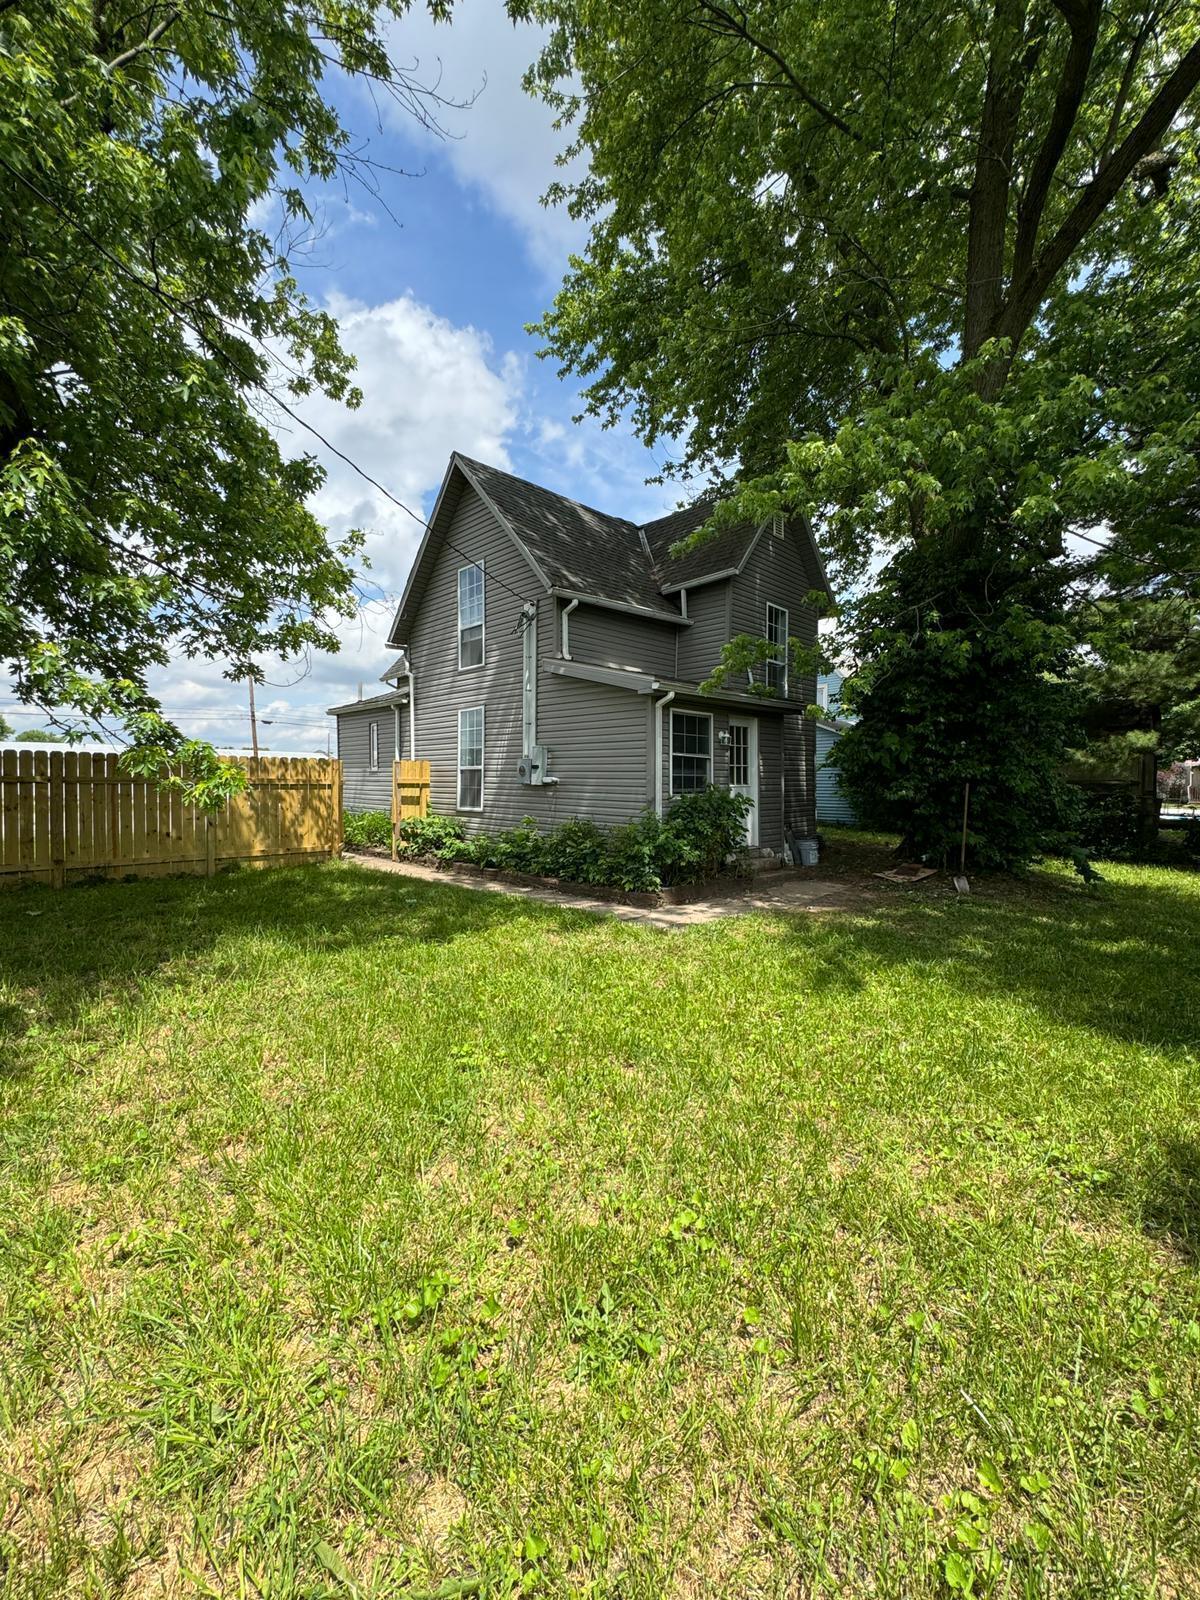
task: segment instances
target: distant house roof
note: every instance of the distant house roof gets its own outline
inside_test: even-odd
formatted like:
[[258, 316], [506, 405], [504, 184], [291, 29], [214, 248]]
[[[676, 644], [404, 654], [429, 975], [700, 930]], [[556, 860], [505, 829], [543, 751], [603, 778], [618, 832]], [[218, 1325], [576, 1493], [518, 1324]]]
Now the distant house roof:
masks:
[[[657, 615], [671, 621], [683, 620], [677, 594], [680, 589], [741, 570], [762, 532], [750, 523], [724, 532], [676, 558], [671, 546], [697, 530], [712, 513], [715, 502], [708, 498], [642, 525], [586, 505], [456, 452], [450, 464], [393, 624], [389, 643], [404, 644], [404, 629], [424, 591], [440, 532], [444, 535], [465, 483], [470, 485], [488, 503], [546, 589]], [[816, 547], [812, 545], [817, 568], [826, 587]]]
[[406, 703], [408, 699], [408, 689], [398, 689], [389, 692], [355, 700], [327, 708], [327, 714], [336, 715], [371, 710], [381, 710], [393, 705]]

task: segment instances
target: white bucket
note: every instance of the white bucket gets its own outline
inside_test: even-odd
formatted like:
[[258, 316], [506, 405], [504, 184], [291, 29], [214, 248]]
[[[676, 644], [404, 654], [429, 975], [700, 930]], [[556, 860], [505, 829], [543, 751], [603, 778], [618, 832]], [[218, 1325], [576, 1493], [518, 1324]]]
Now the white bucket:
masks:
[[799, 864], [803, 867], [814, 867], [818, 865], [819, 853], [817, 840], [813, 839], [802, 839], [796, 842], [799, 855]]

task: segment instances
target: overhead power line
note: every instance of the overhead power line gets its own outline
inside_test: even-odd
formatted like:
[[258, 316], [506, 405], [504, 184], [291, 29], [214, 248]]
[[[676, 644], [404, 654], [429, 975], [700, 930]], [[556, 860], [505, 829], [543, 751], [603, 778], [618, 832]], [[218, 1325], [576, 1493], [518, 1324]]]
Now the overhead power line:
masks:
[[[264, 387], [201, 327], [187, 317], [171, 295], [130, 267], [108, 248], [83, 224], [0, 155], [0, 166], [71, 227], [105, 259], [134, 284], [158, 302], [181, 324], [194, 334], [204, 346], [215, 352], [244, 383], [257, 390]], [[420, 526], [425, 533], [431, 525], [350, 456], [334, 444], [313, 425], [270, 390], [265, 390], [272, 402], [331, 453]], [[485, 580], [499, 585], [524, 604], [527, 598], [502, 579], [485, 569]], [[466, 561], [475, 564], [469, 556], [446, 536], [445, 543]], [[262, 340], [258, 341], [273, 361], [274, 355]]]

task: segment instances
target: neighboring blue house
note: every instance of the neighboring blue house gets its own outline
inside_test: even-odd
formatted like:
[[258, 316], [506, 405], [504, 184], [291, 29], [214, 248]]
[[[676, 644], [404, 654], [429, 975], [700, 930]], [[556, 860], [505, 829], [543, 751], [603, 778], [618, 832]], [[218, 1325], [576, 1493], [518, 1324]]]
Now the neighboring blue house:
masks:
[[853, 825], [858, 821], [853, 805], [840, 786], [837, 766], [831, 762], [831, 754], [841, 734], [850, 723], [838, 716], [843, 676], [835, 671], [819, 677], [817, 685], [817, 704], [830, 713], [828, 719], [818, 721], [816, 728], [816, 774], [815, 789], [817, 822]]

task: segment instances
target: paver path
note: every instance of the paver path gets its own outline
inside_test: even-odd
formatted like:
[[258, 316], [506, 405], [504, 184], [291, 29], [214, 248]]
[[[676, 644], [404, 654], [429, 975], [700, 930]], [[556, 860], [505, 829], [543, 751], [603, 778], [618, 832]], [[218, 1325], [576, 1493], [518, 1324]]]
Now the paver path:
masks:
[[509, 894], [561, 907], [606, 914], [632, 923], [663, 928], [681, 928], [756, 911], [807, 913], [860, 910], [875, 904], [882, 896], [864, 883], [812, 873], [772, 873], [763, 884], [679, 905], [664, 905], [650, 909], [540, 887], [506, 882], [448, 868], [441, 869], [369, 855], [349, 854], [344, 858], [366, 868], [477, 891]]

